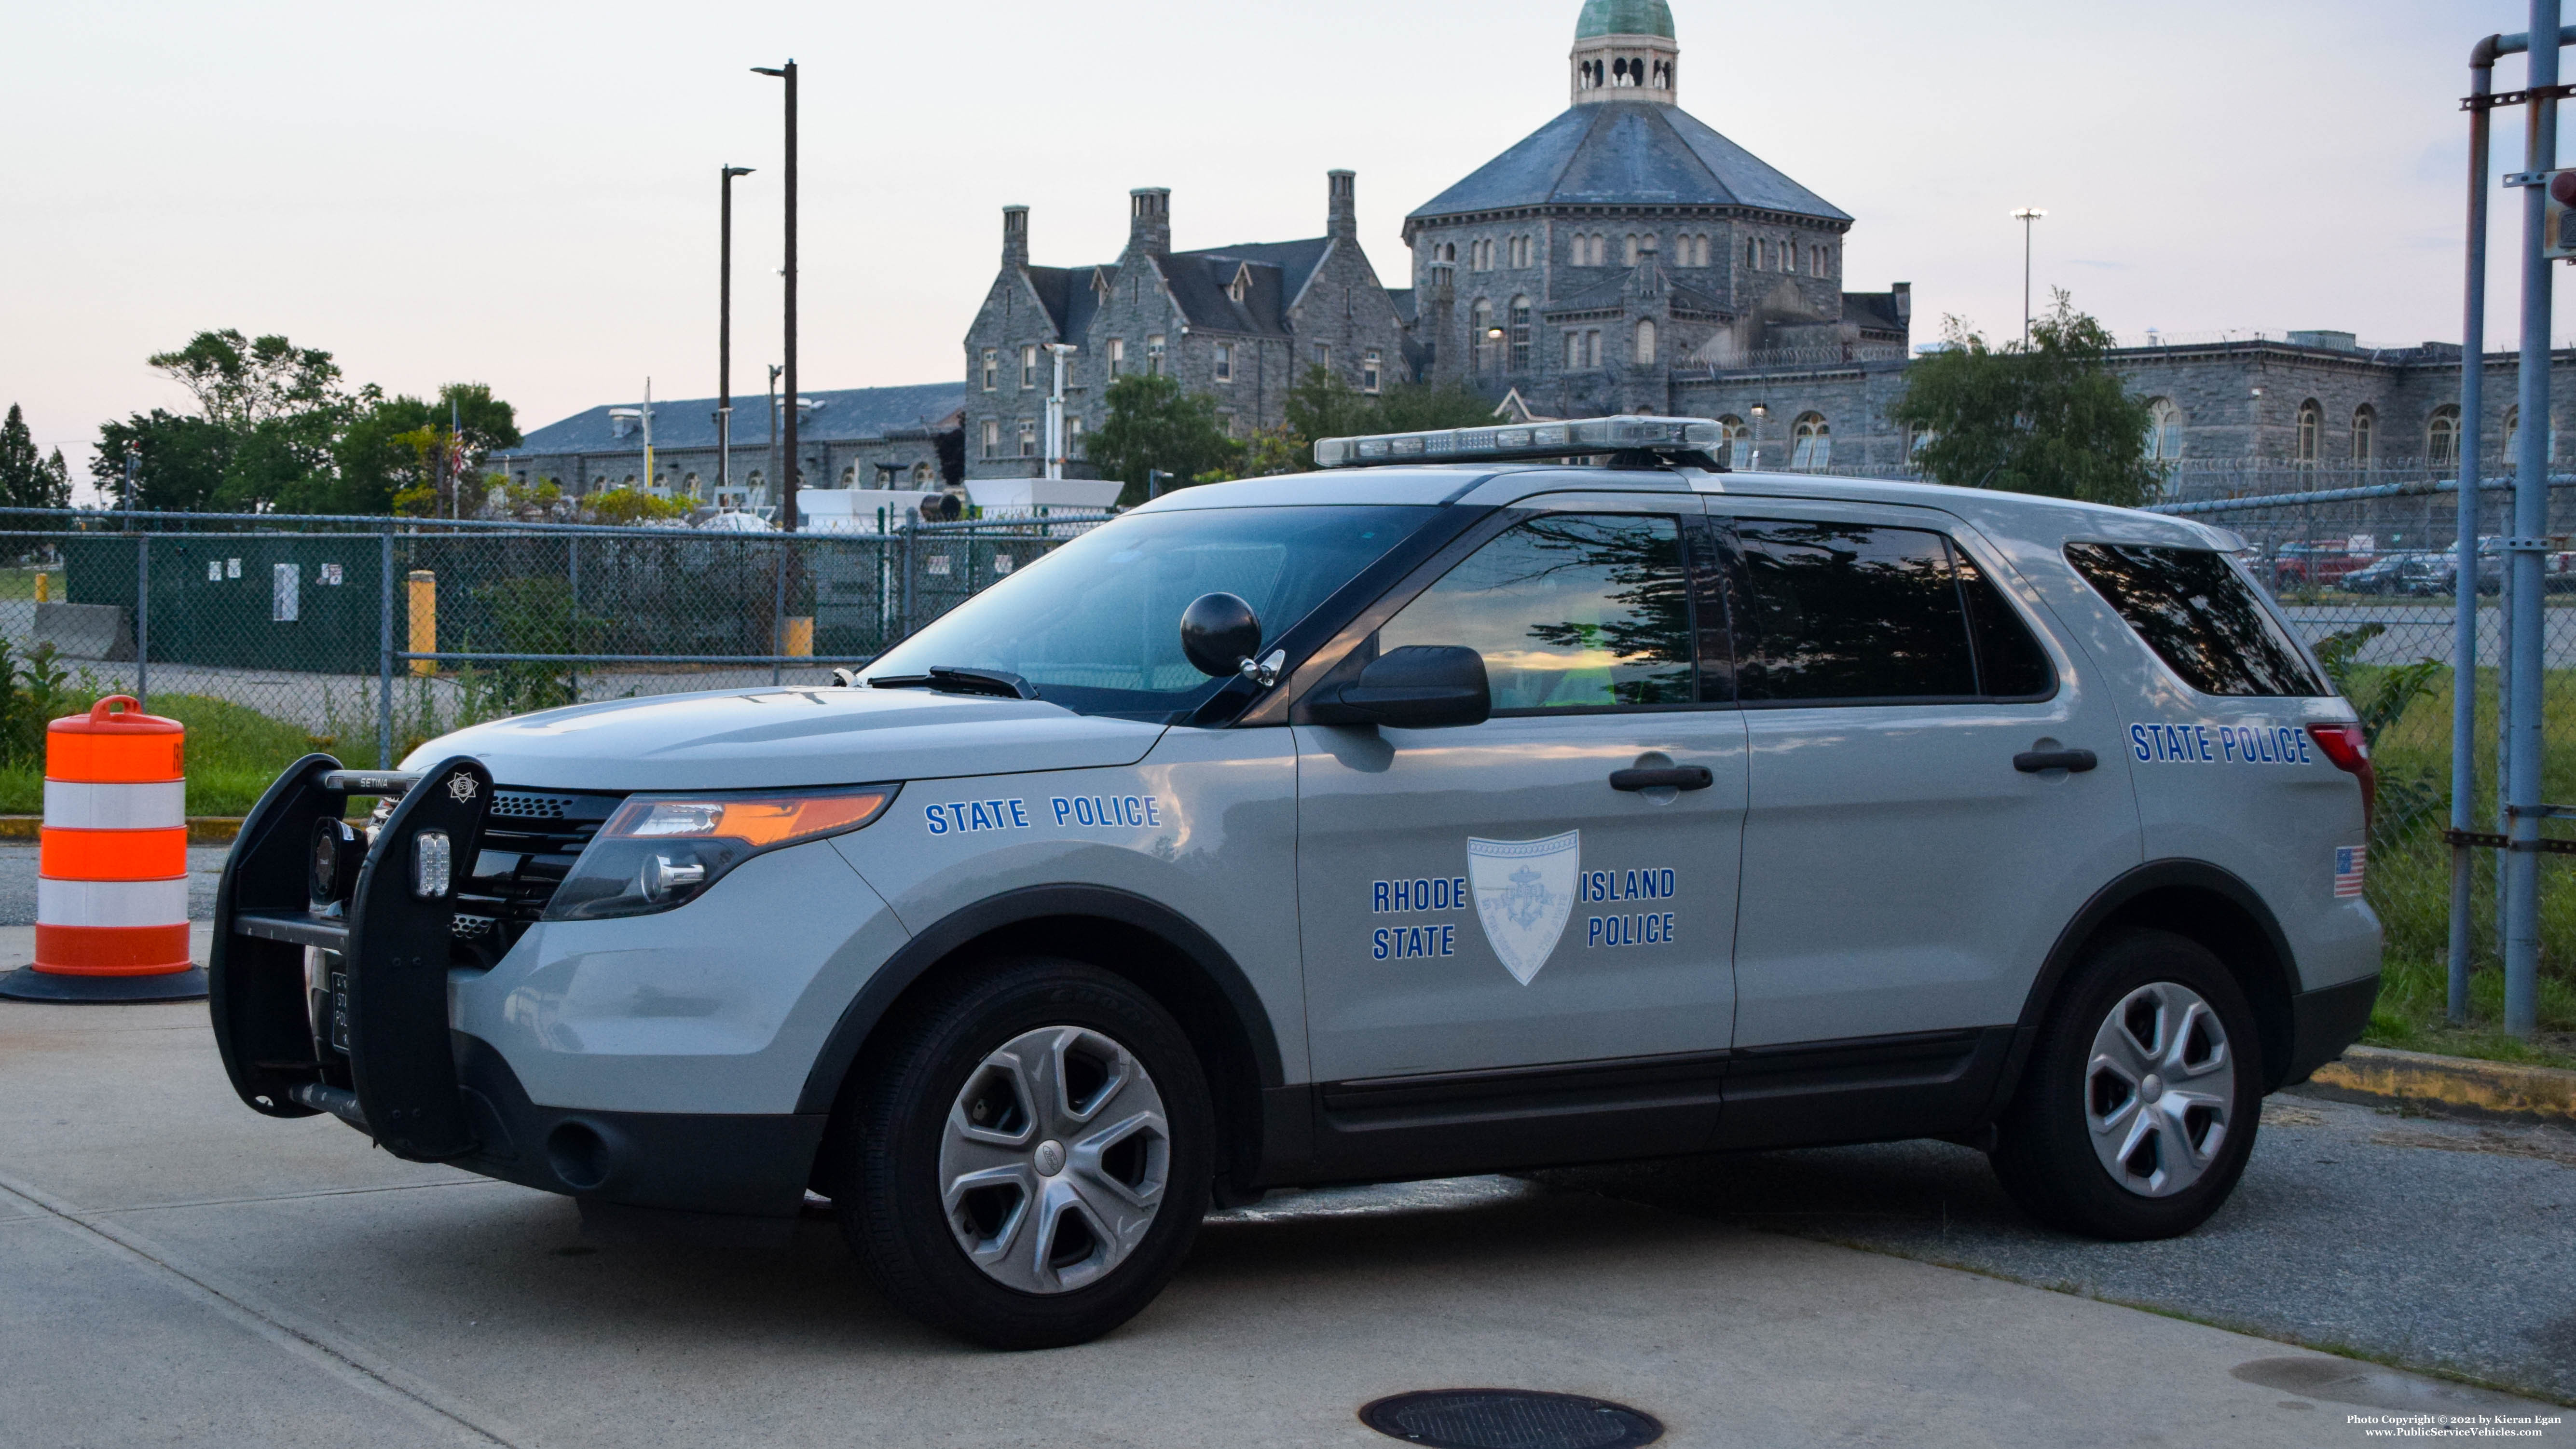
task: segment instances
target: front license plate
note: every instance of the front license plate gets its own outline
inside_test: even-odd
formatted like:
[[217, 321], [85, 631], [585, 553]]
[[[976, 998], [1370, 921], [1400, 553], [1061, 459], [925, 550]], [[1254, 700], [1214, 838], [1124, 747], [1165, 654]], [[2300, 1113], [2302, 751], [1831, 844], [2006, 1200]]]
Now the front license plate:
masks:
[[330, 1039], [334, 1048], [346, 1055], [350, 1050], [349, 981], [347, 971], [336, 971], [329, 972], [330, 994]]

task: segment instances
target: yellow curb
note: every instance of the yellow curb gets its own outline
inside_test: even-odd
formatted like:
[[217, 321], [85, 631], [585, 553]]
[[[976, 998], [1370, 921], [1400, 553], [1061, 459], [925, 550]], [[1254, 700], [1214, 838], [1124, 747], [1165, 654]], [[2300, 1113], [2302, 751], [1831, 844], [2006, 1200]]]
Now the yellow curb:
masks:
[[2355, 1046], [2335, 1062], [2316, 1070], [2312, 1084], [2369, 1098], [2479, 1115], [2576, 1125], [2576, 1071], [2378, 1048]]

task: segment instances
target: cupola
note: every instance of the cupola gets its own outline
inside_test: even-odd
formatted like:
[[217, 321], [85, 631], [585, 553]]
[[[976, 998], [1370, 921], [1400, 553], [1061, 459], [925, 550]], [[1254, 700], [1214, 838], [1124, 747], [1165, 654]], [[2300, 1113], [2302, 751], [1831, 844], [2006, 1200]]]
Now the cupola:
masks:
[[1573, 105], [1626, 101], [1676, 104], [1678, 47], [1668, 0], [1585, 0], [1570, 61]]

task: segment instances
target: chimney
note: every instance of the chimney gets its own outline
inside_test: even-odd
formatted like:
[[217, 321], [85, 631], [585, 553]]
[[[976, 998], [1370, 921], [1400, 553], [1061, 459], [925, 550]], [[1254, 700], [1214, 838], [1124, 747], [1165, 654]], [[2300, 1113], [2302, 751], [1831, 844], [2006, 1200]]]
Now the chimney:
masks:
[[1168, 257], [1171, 246], [1169, 208], [1170, 192], [1168, 188], [1138, 188], [1131, 192], [1131, 223], [1130, 250], [1157, 257]]
[[1029, 208], [1023, 205], [1010, 205], [1003, 208], [1003, 264], [1005, 268], [1026, 267], [1029, 261], [1028, 230]]
[[1328, 237], [1358, 240], [1355, 193], [1355, 173], [1348, 170], [1333, 170], [1328, 172], [1328, 212], [1327, 233]]
[[1911, 308], [1911, 282], [1896, 282], [1890, 285], [1894, 311], [1899, 320], [1910, 322]]

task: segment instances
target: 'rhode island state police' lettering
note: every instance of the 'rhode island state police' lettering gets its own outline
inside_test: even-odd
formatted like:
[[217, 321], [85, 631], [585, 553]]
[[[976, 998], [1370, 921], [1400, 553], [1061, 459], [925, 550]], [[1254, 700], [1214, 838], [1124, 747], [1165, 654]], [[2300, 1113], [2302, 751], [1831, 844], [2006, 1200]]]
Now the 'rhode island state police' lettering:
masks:
[[1440, 877], [1426, 879], [1373, 881], [1371, 887], [1371, 911], [1376, 914], [1464, 909], [1472, 903], [1466, 877]]
[[1432, 925], [1377, 928], [1372, 934], [1372, 959], [1379, 961], [1423, 957], [1446, 957], [1455, 955], [1456, 927], [1454, 923]]
[[925, 811], [929, 834], [969, 833], [991, 830], [1023, 830], [1033, 828], [1023, 798], [928, 805]]
[[2295, 765], [2313, 763], [2311, 737], [2303, 730], [2291, 726], [2183, 725], [2133, 723], [2130, 733], [2134, 758], [2138, 763], [2234, 764], [2239, 765]]

